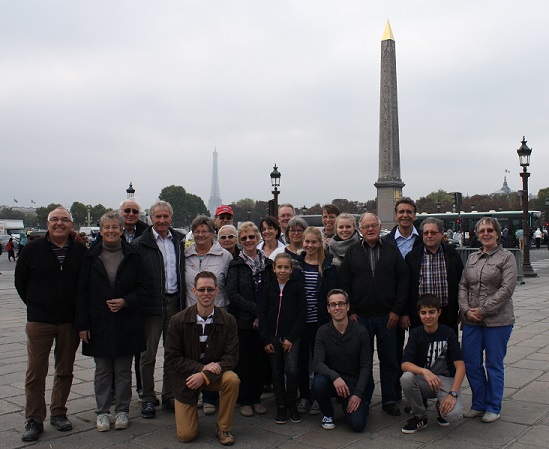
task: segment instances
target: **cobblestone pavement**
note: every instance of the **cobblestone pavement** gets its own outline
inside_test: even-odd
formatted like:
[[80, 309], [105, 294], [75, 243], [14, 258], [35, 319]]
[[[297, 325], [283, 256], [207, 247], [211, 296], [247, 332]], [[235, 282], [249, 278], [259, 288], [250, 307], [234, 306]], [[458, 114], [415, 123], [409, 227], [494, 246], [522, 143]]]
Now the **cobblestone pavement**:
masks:
[[[235, 413], [233, 432], [237, 440], [236, 445], [243, 448], [364, 448], [440, 449], [499, 448], [520, 449], [549, 448], [549, 250], [532, 250], [532, 265], [540, 276], [517, 286], [514, 298], [517, 321], [511, 337], [506, 363], [505, 395], [501, 419], [492, 424], [484, 424], [478, 419], [463, 420], [457, 425], [444, 428], [437, 426], [434, 406], [430, 407], [428, 428], [414, 435], [403, 435], [400, 430], [406, 421], [406, 416], [391, 417], [381, 411], [378, 382], [366, 430], [362, 433], [353, 433], [346, 427], [340, 410], [336, 415], [336, 430], [327, 431], [320, 428], [320, 417], [307, 415], [301, 423], [274, 424], [275, 407], [272, 395], [267, 393], [263, 399], [269, 410], [267, 415], [245, 418]], [[95, 428], [93, 384], [94, 361], [78, 353], [75, 368], [75, 377], [68, 403], [69, 415], [75, 428], [69, 432], [57, 432], [46, 420], [44, 432], [37, 443], [25, 443], [20, 440], [24, 422], [24, 376], [26, 365], [25, 309], [13, 286], [13, 263], [9, 264], [2, 256], [0, 263], [0, 372], [0, 448], [17, 448], [32, 445], [38, 448], [128, 448], [171, 448], [182, 447], [175, 436], [174, 415], [158, 410], [156, 419], [146, 420], [141, 418], [139, 412], [140, 403], [134, 398], [130, 412], [130, 425], [127, 430], [98, 433]], [[198, 438], [187, 446], [195, 448], [208, 448], [221, 446], [215, 437], [216, 416], [203, 416], [200, 410], [200, 432]], [[462, 389], [465, 408], [470, 406], [470, 392], [466, 384]], [[51, 390], [52, 375], [47, 378], [47, 396]], [[162, 351], [159, 351], [157, 367], [162, 365]], [[376, 363], [375, 380], [379, 380]], [[161, 379], [159, 368], [156, 378]]]

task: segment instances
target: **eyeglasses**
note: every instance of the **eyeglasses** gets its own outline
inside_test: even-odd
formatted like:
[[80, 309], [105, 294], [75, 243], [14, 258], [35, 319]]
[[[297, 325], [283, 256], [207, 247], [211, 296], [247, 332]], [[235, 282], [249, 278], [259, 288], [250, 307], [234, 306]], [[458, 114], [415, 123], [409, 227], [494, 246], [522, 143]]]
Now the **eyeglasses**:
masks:
[[210, 287], [206, 287], [204, 288], [196, 288], [196, 291], [200, 293], [206, 293], [204, 292], [211, 293], [215, 292], [216, 288]]
[[199, 231], [193, 231], [193, 235], [197, 236], [198, 235], [206, 235], [211, 233], [211, 231], [209, 230], [201, 230]]
[[69, 218], [65, 217], [51, 217], [48, 220], [49, 222], [56, 223], [56, 222], [69, 223], [73, 221]]
[[487, 233], [491, 233], [495, 232], [495, 229], [493, 228], [482, 228], [478, 230], [479, 235], [480, 234]]
[[217, 217], [218, 218], [221, 220], [232, 220], [233, 216], [229, 214], [222, 214]]
[[129, 208], [127, 208], [122, 211], [127, 214], [134, 213], [132, 214], [136, 215], [140, 214], [140, 211], [137, 209]]
[[244, 242], [248, 240], [255, 240], [256, 238], [256, 236], [254, 235], [251, 235], [247, 236], [242, 236], [241, 235], [240, 240]]
[[426, 236], [431, 235], [435, 235], [439, 234], [439, 231], [423, 231], [423, 235]]
[[295, 234], [301, 234], [305, 231], [302, 229], [290, 229], [290, 231], [288, 232]]
[[231, 240], [235, 238], [235, 235], [234, 234], [231, 234], [227, 235], [223, 235], [218, 237], [219, 240], [224, 240], [229, 239]]
[[341, 308], [345, 307], [348, 303], [348, 302], [333, 302], [328, 304], [328, 306], [332, 309], [334, 309], [338, 307]]
[[363, 230], [375, 229], [379, 227], [381, 225], [377, 224], [369, 224], [371, 225], [366, 225], [360, 226], [360, 229]]

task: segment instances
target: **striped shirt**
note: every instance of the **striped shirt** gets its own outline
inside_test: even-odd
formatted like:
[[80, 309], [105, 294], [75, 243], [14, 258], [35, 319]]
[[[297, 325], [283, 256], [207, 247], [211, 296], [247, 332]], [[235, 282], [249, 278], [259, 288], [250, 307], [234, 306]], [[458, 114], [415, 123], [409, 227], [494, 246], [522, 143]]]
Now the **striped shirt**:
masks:
[[304, 285], [305, 289], [307, 308], [307, 316], [306, 323], [314, 323], [318, 322], [318, 312], [317, 308], [318, 300], [318, 282], [319, 278], [318, 265], [313, 265], [303, 262]]
[[211, 328], [213, 323], [214, 311], [212, 313], [205, 319], [197, 313], [197, 317], [196, 315], [197, 325], [201, 333], [199, 336], [200, 350], [200, 361], [203, 361], [205, 355], [206, 345]]
[[426, 294], [432, 294], [436, 296], [440, 299], [442, 308], [448, 305], [448, 283], [446, 267], [443, 249], [441, 245], [436, 253], [431, 253], [426, 247], [424, 248], [420, 271], [419, 288], [419, 296]]

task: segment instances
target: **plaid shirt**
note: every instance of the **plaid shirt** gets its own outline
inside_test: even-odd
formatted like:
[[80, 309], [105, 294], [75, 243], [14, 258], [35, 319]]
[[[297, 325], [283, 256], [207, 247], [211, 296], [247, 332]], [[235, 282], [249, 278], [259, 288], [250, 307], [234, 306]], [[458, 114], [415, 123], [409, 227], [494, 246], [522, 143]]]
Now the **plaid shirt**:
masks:
[[419, 296], [426, 294], [433, 294], [439, 298], [441, 302], [441, 306], [444, 307], [448, 305], [448, 283], [446, 266], [442, 244], [436, 253], [432, 253], [425, 247], [423, 251], [423, 257], [421, 263], [419, 289]]

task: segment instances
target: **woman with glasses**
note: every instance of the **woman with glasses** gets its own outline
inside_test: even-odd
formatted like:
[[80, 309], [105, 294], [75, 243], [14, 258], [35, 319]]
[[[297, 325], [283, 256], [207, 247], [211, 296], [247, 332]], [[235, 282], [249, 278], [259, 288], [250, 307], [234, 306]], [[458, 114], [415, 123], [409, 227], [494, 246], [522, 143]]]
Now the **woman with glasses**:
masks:
[[237, 242], [237, 232], [236, 228], [232, 225], [223, 225], [218, 231], [218, 241], [222, 248], [228, 251], [233, 257], [233, 259], [239, 256], [241, 249]]
[[281, 230], [277, 220], [271, 216], [267, 216], [260, 221], [259, 228], [261, 232], [262, 240], [257, 247], [263, 251], [267, 257], [274, 261], [277, 254], [284, 252], [285, 246], [280, 240]]
[[[83, 343], [82, 351], [84, 355], [94, 357], [96, 367], [94, 385], [97, 408], [97, 430], [102, 432], [111, 430], [111, 418], [116, 430], [128, 428], [129, 408], [131, 397], [131, 368], [133, 355], [145, 349], [145, 336], [140, 310], [147, 304], [149, 280], [145, 264], [133, 246], [121, 239], [124, 227], [124, 219], [113, 211], [103, 215], [100, 220], [101, 242], [87, 251], [82, 262], [76, 303], [75, 326]], [[112, 387], [113, 383], [115, 394], [115, 418], [110, 417], [110, 409], [113, 398]]]
[[264, 285], [268, 282], [276, 282], [271, 260], [257, 246], [260, 236], [258, 228], [251, 222], [243, 222], [238, 231], [238, 240], [242, 247], [241, 254], [230, 263], [227, 279], [227, 292], [230, 304], [229, 311], [235, 318], [238, 326], [239, 344], [239, 360], [236, 371], [241, 380], [238, 403], [241, 404], [240, 412], [242, 416], [249, 417], [255, 414], [266, 414], [266, 409], [261, 403], [260, 397], [262, 392], [265, 379], [266, 354], [263, 349], [259, 335], [259, 308]]
[[[196, 297], [193, 291], [196, 276], [199, 272], [206, 271], [214, 273], [216, 277], [219, 290], [215, 300], [215, 306], [227, 311], [228, 301], [226, 294], [226, 277], [232, 256], [228, 251], [223, 248], [219, 242], [214, 242], [215, 225], [214, 220], [209, 217], [201, 215], [195, 218], [191, 224], [194, 241], [185, 251], [185, 273], [186, 295], [186, 307], [193, 306], [197, 301]], [[203, 394], [203, 408], [204, 414], [210, 415], [215, 413], [218, 396], [216, 392], [205, 392]]]
[[340, 267], [346, 252], [349, 247], [360, 241], [360, 235], [357, 230], [356, 221], [353, 215], [348, 213], [341, 213], [335, 220], [335, 235], [325, 247], [326, 253], [331, 255], [333, 257], [332, 262], [336, 269]]
[[301, 252], [303, 248], [303, 233], [308, 226], [307, 222], [301, 217], [295, 216], [289, 220], [285, 235], [286, 241], [288, 244], [286, 245], [285, 252], [291, 256], [293, 260], [297, 261]]
[[496, 421], [500, 415], [504, 390], [504, 359], [515, 319], [513, 309], [512, 297], [517, 281], [517, 266], [514, 256], [500, 245], [501, 229], [499, 222], [493, 217], [484, 217], [477, 222], [475, 229], [482, 246], [480, 250], [470, 255], [462, 275], [459, 287], [459, 307], [463, 320], [462, 348], [467, 376], [472, 392], [472, 404], [470, 410], [463, 412], [466, 418], [482, 417], [482, 422], [489, 423]]

